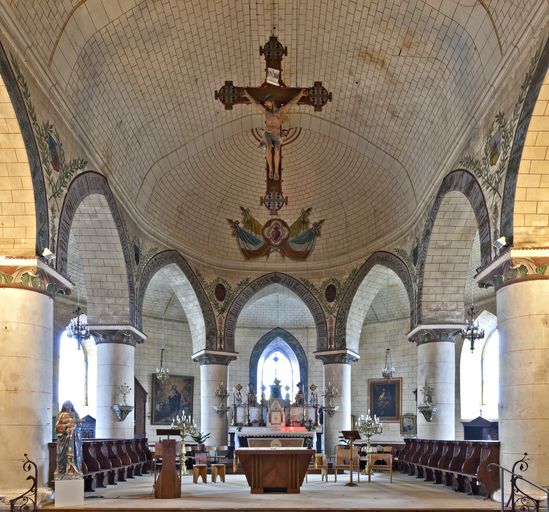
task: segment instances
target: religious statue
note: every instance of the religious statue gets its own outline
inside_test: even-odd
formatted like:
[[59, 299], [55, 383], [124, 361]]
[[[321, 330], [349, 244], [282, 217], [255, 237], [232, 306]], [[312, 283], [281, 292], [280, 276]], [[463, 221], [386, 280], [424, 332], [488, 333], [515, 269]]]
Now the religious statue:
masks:
[[242, 406], [242, 396], [241, 389], [242, 391], [242, 386], [241, 384], [237, 384], [233, 389], [233, 402], [236, 407], [238, 407]]
[[298, 103], [301, 98], [308, 95], [308, 89], [304, 88], [283, 106], [278, 107], [275, 100], [272, 96], [267, 96], [262, 104], [249, 94], [247, 90], [243, 88], [243, 95], [265, 115], [265, 126], [263, 134], [263, 141], [261, 144], [265, 149], [265, 155], [269, 171], [269, 179], [280, 180], [279, 168], [281, 151], [281, 129], [283, 118], [283, 114], [292, 106]]
[[294, 405], [297, 406], [304, 406], [305, 404], [304, 389], [303, 391], [304, 386], [302, 382], [298, 382], [297, 386], [298, 388], [298, 392], [295, 396], [295, 401]]
[[248, 395], [247, 393], [248, 405], [250, 407], [256, 407], [257, 405], [257, 400], [256, 396], [254, 392], [254, 387], [252, 383], [251, 383], [249, 384], [248, 385]]
[[311, 385], [309, 389], [310, 389], [309, 402], [312, 407], [317, 407], [318, 405], [318, 396], [317, 387], [314, 383], [312, 384]]
[[57, 437], [57, 467], [55, 473], [55, 478], [59, 480], [82, 478], [82, 442], [81, 425], [85, 421], [80, 419], [78, 414], [74, 408], [72, 402], [68, 401], [63, 403], [61, 410], [56, 418], [55, 426], [55, 430]]

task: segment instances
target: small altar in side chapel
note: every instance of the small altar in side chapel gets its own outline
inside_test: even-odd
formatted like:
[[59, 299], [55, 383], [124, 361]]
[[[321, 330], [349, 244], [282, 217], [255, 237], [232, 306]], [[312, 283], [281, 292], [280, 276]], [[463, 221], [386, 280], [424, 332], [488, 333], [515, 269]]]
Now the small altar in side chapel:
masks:
[[243, 388], [239, 383], [233, 388], [231, 412], [232, 419], [229, 431], [231, 445], [235, 448], [298, 447], [312, 448], [318, 452], [322, 451], [322, 436], [323, 430], [320, 422], [317, 386], [313, 383], [309, 388], [308, 398], [305, 394], [302, 383], [297, 384], [298, 391], [292, 402], [290, 398], [289, 387], [286, 387], [286, 395], [282, 397], [282, 387], [280, 381], [275, 377], [274, 382], [270, 386], [270, 398], [266, 399], [264, 385], [258, 401], [252, 385], [248, 385], [247, 391], [243, 397]]

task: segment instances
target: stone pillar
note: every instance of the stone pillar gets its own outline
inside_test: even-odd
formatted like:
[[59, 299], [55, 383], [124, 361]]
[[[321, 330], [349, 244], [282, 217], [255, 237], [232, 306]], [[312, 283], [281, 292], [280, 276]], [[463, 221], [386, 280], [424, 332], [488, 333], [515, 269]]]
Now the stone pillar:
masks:
[[351, 430], [351, 364], [359, 359], [358, 354], [348, 349], [341, 350], [316, 352], [315, 356], [323, 361], [324, 365], [324, 388], [328, 387], [329, 384], [338, 389], [338, 395], [334, 400], [334, 404], [338, 409], [334, 412], [324, 411], [324, 421], [323, 427], [324, 431], [324, 450], [327, 455], [331, 455], [335, 453], [335, 448], [339, 442], [339, 438], [342, 430]]
[[28, 473], [23, 472], [22, 463], [25, 454], [38, 465], [38, 484], [41, 488], [48, 481], [48, 443], [52, 441], [53, 432], [52, 417], [58, 412], [52, 410], [53, 385], [52, 380], [53, 333], [53, 296], [57, 289], [71, 290], [72, 285], [48, 266], [36, 259], [8, 259], [0, 257], [0, 270], [3, 275], [0, 279], [0, 388], [0, 438], [2, 445], [0, 452], [0, 496], [13, 498], [29, 488], [29, 483], [25, 480]]
[[[443, 325], [419, 325], [408, 335], [409, 339], [417, 344], [418, 356], [417, 395], [417, 402], [418, 406], [417, 437], [426, 439], [453, 440], [455, 436], [455, 337], [459, 332], [462, 326], [457, 324], [445, 324]], [[421, 412], [425, 399], [423, 391], [426, 384], [432, 388], [432, 403], [437, 410], [429, 418], [429, 411]]]
[[236, 359], [237, 353], [217, 351], [203, 350], [193, 355], [193, 361], [200, 363], [200, 393], [201, 401], [200, 424], [200, 431], [203, 433], [211, 433], [208, 444], [217, 446], [228, 445], [228, 425], [227, 412], [220, 413], [215, 410], [220, 405], [226, 405], [226, 400], [221, 404], [219, 399], [215, 394], [217, 387], [222, 383], [226, 390], [228, 385], [228, 365], [232, 360]]
[[[476, 281], [482, 286], [494, 285], [496, 289], [498, 331], [500, 340], [499, 437], [501, 443], [500, 462], [504, 467], [511, 469], [514, 462], [521, 458], [524, 453], [528, 453], [528, 470], [524, 473], [524, 477], [543, 486], [547, 485], [549, 469], [549, 410], [547, 399], [549, 395], [549, 272], [549, 249], [520, 249], [510, 248], [477, 276]], [[532, 495], [545, 499], [545, 495], [523, 483], [521, 487]], [[509, 493], [510, 485], [508, 480], [505, 484], [506, 495]]]
[[498, 329], [500, 337], [500, 402], [499, 435], [501, 442], [501, 464], [509, 469], [527, 451], [529, 468], [524, 477], [541, 485], [548, 485], [549, 463], [549, 408], [547, 398], [549, 394], [549, 279], [521, 281], [501, 287], [497, 292], [497, 307]]
[[117, 416], [111, 407], [115, 404], [122, 404], [122, 394], [119, 389], [121, 385], [126, 384], [132, 388], [126, 399], [127, 405], [134, 406], [134, 360], [136, 343], [144, 341], [145, 336], [134, 327], [130, 325], [109, 326], [90, 325], [89, 329], [97, 344], [97, 403], [96, 438], [124, 438], [128, 439], [134, 437], [134, 413], [133, 409], [124, 419]]

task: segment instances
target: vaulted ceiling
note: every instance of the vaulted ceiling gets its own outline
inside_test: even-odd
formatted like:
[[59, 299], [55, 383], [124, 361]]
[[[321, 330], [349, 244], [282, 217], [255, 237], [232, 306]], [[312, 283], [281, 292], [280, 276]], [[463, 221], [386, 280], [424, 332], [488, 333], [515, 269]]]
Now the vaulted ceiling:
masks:
[[[447, 168], [449, 158], [485, 106], [503, 69], [512, 76], [515, 47], [547, 20], [548, 2], [537, 0], [374, 0], [361, 2], [321, 0], [193, 0], [60, 0], [53, 2], [4, 1], [1, 23], [17, 27], [37, 61], [54, 83], [67, 106], [66, 118], [86, 139], [92, 155], [96, 154], [118, 197], [141, 226], [152, 235], [188, 255], [230, 267], [243, 263], [225, 218], [239, 218], [239, 205], [248, 207], [263, 223], [269, 216], [258, 200], [264, 194], [264, 161], [250, 128], [262, 126], [262, 118], [246, 105], [227, 112], [212, 94], [228, 79], [242, 85], [259, 84], [264, 80], [264, 63], [257, 50], [267, 40], [273, 26], [289, 53], [283, 64], [285, 83], [304, 87], [320, 79], [333, 94], [333, 101], [320, 113], [301, 105], [288, 115], [286, 126], [302, 127], [300, 137], [284, 149], [284, 188], [290, 202], [282, 211], [282, 218], [291, 223], [303, 207], [313, 206], [312, 220], [327, 219], [309, 265], [322, 266], [365, 255], [365, 251], [406, 231]], [[275, 254], [264, 265], [277, 267], [283, 261]]]

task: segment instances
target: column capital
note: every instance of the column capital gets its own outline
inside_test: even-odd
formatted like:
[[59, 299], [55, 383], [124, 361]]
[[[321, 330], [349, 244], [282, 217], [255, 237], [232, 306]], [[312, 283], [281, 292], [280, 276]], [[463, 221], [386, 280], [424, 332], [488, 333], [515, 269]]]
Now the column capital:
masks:
[[511, 248], [497, 258], [489, 265], [483, 269], [475, 276], [475, 280], [480, 287], [488, 287], [493, 286], [497, 289], [512, 283], [528, 280], [543, 279], [549, 279], [549, 248], [543, 247], [539, 248]]
[[417, 344], [417, 346], [428, 343], [439, 342], [447, 342], [454, 343], [456, 335], [460, 333], [462, 328], [466, 325], [462, 324], [449, 324], [421, 324], [415, 327], [407, 336], [408, 340]]
[[97, 344], [108, 343], [112, 343], [130, 345], [134, 347], [138, 344], [144, 342], [146, 339], [146, 335], [130, 324], [114, 325], [107, 324], [103, 325], [90, 325], [87, 325]]
[[205, 349], [197, 352], [192, 356], [192, 360], [202, 365], [214, 364], [217, 365], [228, 365], [232, 361], [236, 359], [238, 354], [237, 352], [214, 351]]
[[341, 350], [318, 351], [314, 353], [316, 358], [321, 360], [325, 364], [341, 363], [344, 364], [351, 364], [357, 361], [360, 357], [357, 353], [349, 349], [339, 349]]
[[64, 294], [68, 294], [72, 291], [74, 284], [47, 264], [42, 258], [11, 258], [0, 256], [0, 287], [5, 288], [17, 288], [26, 289], [49, 295], [52, 298], [59, 293]]

